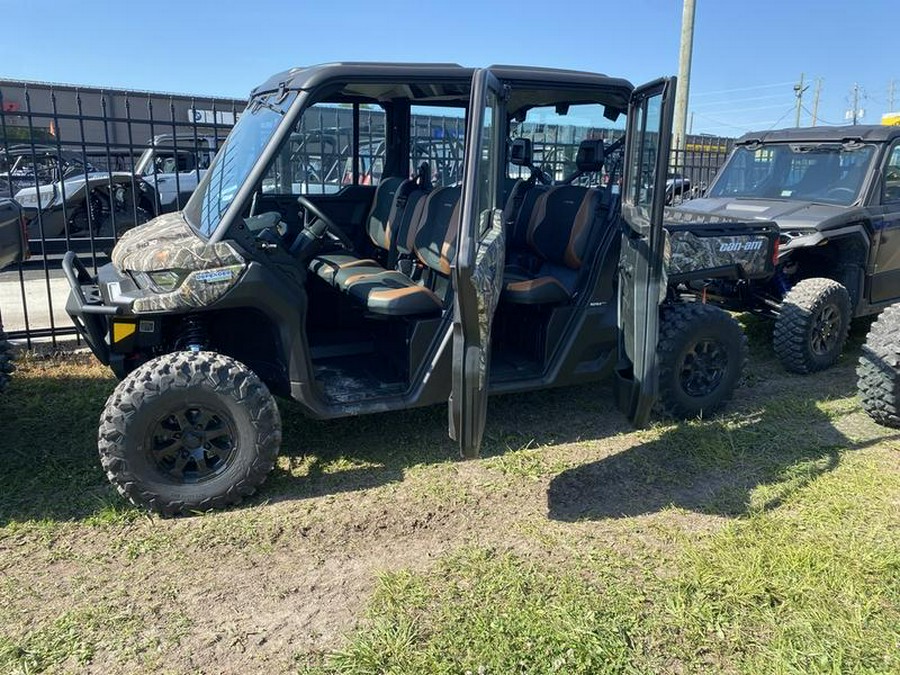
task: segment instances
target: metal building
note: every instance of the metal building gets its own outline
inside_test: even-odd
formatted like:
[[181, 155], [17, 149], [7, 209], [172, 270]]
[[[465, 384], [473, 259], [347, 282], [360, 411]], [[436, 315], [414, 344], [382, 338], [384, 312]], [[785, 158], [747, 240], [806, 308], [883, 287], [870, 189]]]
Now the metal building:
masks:
[[181, 132], [195, 123], [220, 127], [224, 137], [245, 105], [244, 99], [220, 98], [180, 94], [0, 79], [0, 140], [9, 144], [33, 141], [54, 144], [58, 142], [67, 147], [86, 145], [89, 151], [102, 147], [125, 148], [142, 148], [156, 135]]

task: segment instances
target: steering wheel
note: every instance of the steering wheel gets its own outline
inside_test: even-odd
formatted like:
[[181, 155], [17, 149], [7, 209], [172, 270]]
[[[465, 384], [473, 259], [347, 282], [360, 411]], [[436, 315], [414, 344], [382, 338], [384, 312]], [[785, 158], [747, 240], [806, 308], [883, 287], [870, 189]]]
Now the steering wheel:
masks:
[[314, 218], [312, 222], [308, 221], [303, 227], [317, 237], [327, 236], [348, 249], [354, 249], [353, 242], [343, 230], [335, 224], [331, 218], [305, 196], [301, 195], [297, 197], [297, 201], [300, 206], [306, 213], [311, 214]]
[[852, 199], [855, 195], [855, 191], [846, 187], [834, 187], [827, 190], [825, 194], [826, 197], [831, 197], [835, 199], [846, 199], [844, 198]]

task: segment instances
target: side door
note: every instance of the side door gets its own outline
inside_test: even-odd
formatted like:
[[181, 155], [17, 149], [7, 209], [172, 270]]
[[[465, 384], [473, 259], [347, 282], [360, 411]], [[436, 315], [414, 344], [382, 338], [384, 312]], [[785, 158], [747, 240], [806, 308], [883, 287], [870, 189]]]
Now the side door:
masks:
[[485, 425], [492, 322], [501, 290], [505, 252], [505, 243], [499, 198], [499, 171], [505, 155], [505, 92], [503, 86], [490, 71], [481, 69], [474, 73], [469, 107], [461, 200], [461, 217], [456, 258], [451, 274], [454, 291], [452, 392], [449, 401], [449, 434], [457, 442], [464, 457], [478, 456]]
[[879, 176], [876, 182], [877, 192], [872, 201], [876, 205], [869, 209], [875, 224], [875, 241], [877, 246], [874, 257], [874, 267], [870, 287], [869, 301], [874, 304], [891, 300], [900, 295], [900, 141], [896, 141], [887, 150], [883, 161], [879, 168]]
[[663, 216], [676, 82], [675, 77], [660, 79], [637, 88], [632, 95], [628, 115], [622, 207], [622, 243], [619, 268], [619, 358], [616, 376], [616, 395], [619, 406], [636, 426], [645, 426], [657, 394], [658, 378], [656, 353], [659, 331], [659, 306], [665, 292], [664, 263], [666, 236], [663, 226]]

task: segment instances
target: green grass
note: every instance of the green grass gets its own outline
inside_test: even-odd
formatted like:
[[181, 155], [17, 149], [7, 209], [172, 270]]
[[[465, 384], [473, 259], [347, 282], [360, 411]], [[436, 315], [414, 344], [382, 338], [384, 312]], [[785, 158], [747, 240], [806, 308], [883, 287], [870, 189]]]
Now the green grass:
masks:
[[0, 673], [117, 672], [298, 672], [312, 674], [423, 673], [900, 673], [900, 440], [895, 432], [878, 428], [861, 413], [853, 395], [853, 365], [859, 334], [837, 369], [805, 378], [785, 375], [773, 360], [763, 325], [750, 319], [752, 363], [734, 404], [718, 418], [632, 431], [612, 407], [609, 387], [593, 385], [492, 399], [482, 461], [459, 462], [446, 435], [446, 410], [436, 408], [326, 422], [307, 421], [291, 403], [282, 403], [286, 440], [276, 470], [256, 498], [228, 511], [170, 520], [148, 516], [125, 503], [108, 484], [96, 458], [96, 421], [114, 380], [86, 358], [27, 360], [0, 404], [4, 428], [0, 504]]
[[[848, 460], [842, 467], [809, 483], [776, 512], [762, 511], [730, 523], [711, 536], [683, 542], [673, 550], [649, 557], [571, 556], [560, 565], [539, 564], [512, 553], [481, 549], [448, 556], [427, 574], [393, 573], [382, 576], [363, 627], [350, 637], [349, 644], [311, 671], [341, 673], [607, 673], [680, 671], [689, 672], [801, 673], [900, 672], [900, 479], [896, 464], [885, 466], [875, 452]], [[654, 574], [657, 566], [671, 571], [671, 576]]]
[[548, 574], [546, 569], [511, 554], [498, 554], [488, 550], [465, 551], [442, 562], [436, 571], [424, 579], [404, 572], [383, 576], [371, 607], [369, 625], [348, 646], [331, 657], [331, 668], [340, 673], [449, 673], [469, 671], [508, 672], [620, 672], [630, 661], [633, 648], [631, 635], [637, 630], [635, 618], [641, 607], [633, 590], [612, 584], [590, 585], [573, 573]]

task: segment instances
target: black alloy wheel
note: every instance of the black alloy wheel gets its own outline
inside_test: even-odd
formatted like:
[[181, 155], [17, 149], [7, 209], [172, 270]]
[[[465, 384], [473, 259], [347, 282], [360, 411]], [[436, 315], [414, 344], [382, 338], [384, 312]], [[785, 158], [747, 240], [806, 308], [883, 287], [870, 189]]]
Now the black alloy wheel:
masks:
[[723, 406], [731, 398], [740, 379], [747, 356], [747, 341], [741, 327], [732, 316], [720, 308], [700, 303], [682, 303], [664, 306], [661, 312], [657, 353], [659, 376], [659, 394], [657, 406], [663, 414], [677, 418], [688, 419], [709, 415]]
[[236, 453], [237, 437], [232, 419], [226, 412], [203, 405], [197, 405], [169, 415], [157, 422], [147, 445], [148, 457], [162, 474], [180, 483], [199, 483], [219, 475], [227, 469]]
[[773, 345], [775, 352], [785, 369], [791, 372], [802, 374], [820, 371], [833, 365], [839, 357], [848, 336], [852, 310], [851, 299], [846, 287], [834, 280], [825, 278], [809, 278], [800, 281], [785, 295], [773, 331]]
[[681, 385], [685, 392], [692, 396], [699, 397], [707, 396], [719, 386], [728, 368], [728, 353], [720, 341], [704, 338], [693, 343], [684, 354], [680, 371]]
[[108, 400], [100, 421], [98, 447], [103, 467], [116, 489], [133, 504], [167, 516], [220, 508], [237, 503], [254, 492], [273, 469], [281, 441], [281, 424], [278, 406], [265, 384], [246, 366], [225, 355], [207, 351], [164, 354], [143, 364], [122, 380]]
[[815, 354], [821, 356], [831, 352], [841, 337], [840, 331], [842, 320], [840, 309], [835, 301], [823, 307], [820, 312], [815, 318], [810, 336], [810, 349]]

